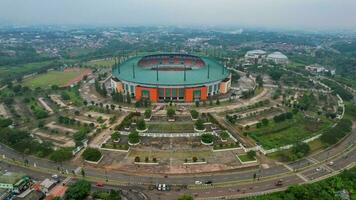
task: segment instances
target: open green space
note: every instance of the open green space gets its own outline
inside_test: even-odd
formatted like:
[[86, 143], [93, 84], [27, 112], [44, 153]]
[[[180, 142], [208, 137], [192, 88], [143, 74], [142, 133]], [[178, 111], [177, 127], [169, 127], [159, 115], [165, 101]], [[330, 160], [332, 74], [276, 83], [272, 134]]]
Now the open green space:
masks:
[[94, 67], [112, 67], [113, 64], [114, 66], [115, 60], [113, 59], [99, 59], [95, 60], [91, 60], [85, 63], [85, 66]]
[[280, 147], [286, 145], [293, 144], [299, 141], [301, 141], [321, 133], [327, 129], [332, 125], [332, 121], [329, 120], [322, 116], [318, 116], [319, 120], [313, 118], [309, 118], [305, 117], [301, 112], [296, 115], [295, 114], [293, 119], [292, 119], [277, 123], [272, 120], [267, 126], [263, 126], [260, 128], [256, 128], [246, 133], [252, 138], [262, 145], [264, 148], [269, 149]]
[[53, 62], [51, 61], [43, 61], [41, 62], [37, 62], [24, 64], [20, 65], [12, 66], [0, 66], [0, 79], [5, 78], [9, 77], [7, 76], [12, 76], [15, 74], [23, 74], [35, 72], [35, 71], [45, 67], [51, 64]]
[[71, 71], [67, 72], [61, 71], [51, 71], [47, 73], [36, 75], [25, 80], [24, 79], [23, 85], [31, 88], [35, 88], [39, 87], [44, 88], [50, 87], [51, 85], [64, 86], [69, 83], [69, 81], [81, 75], [85, 69], [81, 69], [79, 70]]
[[244, 155], [238, 155], [238, 158], [243, 162], [255, 161], [256, 159], [246, 154], [242, 154]]
[[149, 132], [160, 133], [181, 133], [194, 132], [194, 124], [190, 122], [184, 123], [178, 122], [180, 123], [174, 122], [168, 122], [166, 123], [150, 123], [148, 124]]

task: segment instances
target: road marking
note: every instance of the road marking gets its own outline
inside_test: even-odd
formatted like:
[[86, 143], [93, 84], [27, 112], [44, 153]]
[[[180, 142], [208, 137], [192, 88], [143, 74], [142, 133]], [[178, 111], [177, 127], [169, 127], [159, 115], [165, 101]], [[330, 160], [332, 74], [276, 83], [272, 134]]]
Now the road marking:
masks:
[[286, 164], [281, 164], [288, 169], [288, 170], [293, 172], [294, 170], [294, 169]]
[[331, 171], [331, 172], [335, 171], [335, 170], [328, 166], [324, 164], [322, 166], [327, 169]]
[[306, 182], [310, 181], [308, 179], [299, 173], [295, 174], [304, 181]]
[[314, 164], [321, 162], [311, 157], [306, 157], [307, 160]]

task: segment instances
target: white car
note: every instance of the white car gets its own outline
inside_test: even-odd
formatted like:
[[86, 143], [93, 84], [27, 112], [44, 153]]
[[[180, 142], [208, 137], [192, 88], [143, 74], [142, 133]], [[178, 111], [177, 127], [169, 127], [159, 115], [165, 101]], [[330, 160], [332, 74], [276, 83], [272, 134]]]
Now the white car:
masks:
[[322, 169], [319, 167], [315, 169], [317, 172], [321, 171]]
[[202, 183], [202, 181], [195, 181], [196, 186], [197, 185], [201, 185]]
[[334, 163], [335, 162], [331, 161], [327, 164], [330, 166], [334, 165]]

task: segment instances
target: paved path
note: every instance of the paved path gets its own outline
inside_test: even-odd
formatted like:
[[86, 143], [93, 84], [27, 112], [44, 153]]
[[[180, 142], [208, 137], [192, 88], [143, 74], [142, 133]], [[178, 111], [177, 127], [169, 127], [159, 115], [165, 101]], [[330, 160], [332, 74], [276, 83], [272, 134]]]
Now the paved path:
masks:
[[115, 126], [119, 125], [128, 114], [124, 112], [117, 120], [114, 124], [110, 125], [107, 129], [103, 130], [100, 134], [96, 135], [93, 139], [91, 139], [88, 145], [91, 147], [98, 148], [100, 148], [102, 143], [108, 138], [110, 137], [114, 130]]

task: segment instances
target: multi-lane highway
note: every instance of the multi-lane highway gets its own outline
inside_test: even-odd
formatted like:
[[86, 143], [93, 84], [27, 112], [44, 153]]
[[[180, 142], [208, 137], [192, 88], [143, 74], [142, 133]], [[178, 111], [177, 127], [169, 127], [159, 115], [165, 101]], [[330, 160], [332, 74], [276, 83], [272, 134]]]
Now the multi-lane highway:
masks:
[[[353, 132], [338, 144], [330, 148], [295, 162], [287, 164], [282, 164], [272, 168], [262, 169], [252, 169], [241, 171], [231, 171], [215, 173], [194, 175], [179, 175], [175, 176], [155, 175], [148, 175], [128, 174], [124, 172], [116, 171], [105, 171], [87, 166], [85, 167], [86, 178], [94, 182], [97, 181], [107, 182], [106, 185], [113, 185], [120, 186], [120, 189], [130, 188], [142, 191], [147, 196], [140, 198], [159, 199], [173, 199], [178, 195], [185, 194], [189, 194], [199, 198], [230, 196], [238, 197], [259, 194], [263, 192], [284, 189], [279, 186], [275, 186], [275, 182], [282, 178], [283, 180], [283, 187], [297, 183], [305, 183], [335, 174], [340, 170], [351, 166], [356, 163], [356, 150], [355, 146], [356, 130], [354, 125]], [[25, 157], [29, 166], [24, 166], [24, 156], [7, 147], [2, 144], [0, 147], [1, 167], [10, 171], [22, 171], [38, 179], [42, 179], [54, 173], [63, 173], [63, 176], [71, 176], [75, 178], [81, 178], [81, 175], [73, 175], [73, 172], [79, 167], [69, 162], [59, 164], [43, 159], [30, 156]], [[149, 190], [147, 186], [157, 184], [162, 183], [175, 185], [170, 192], [161, 192], [154, 190]], [[209, 181], [213, 182], [212, 186], [200, 185], [193, 185], [196, 180], [204, 182]], [[258, 178], [253, 181], [253, 177], [256, 172]], [[330, 166], [330, 161], [334, 162]], [[185, 189], [186, 185], [189, 188]]]

